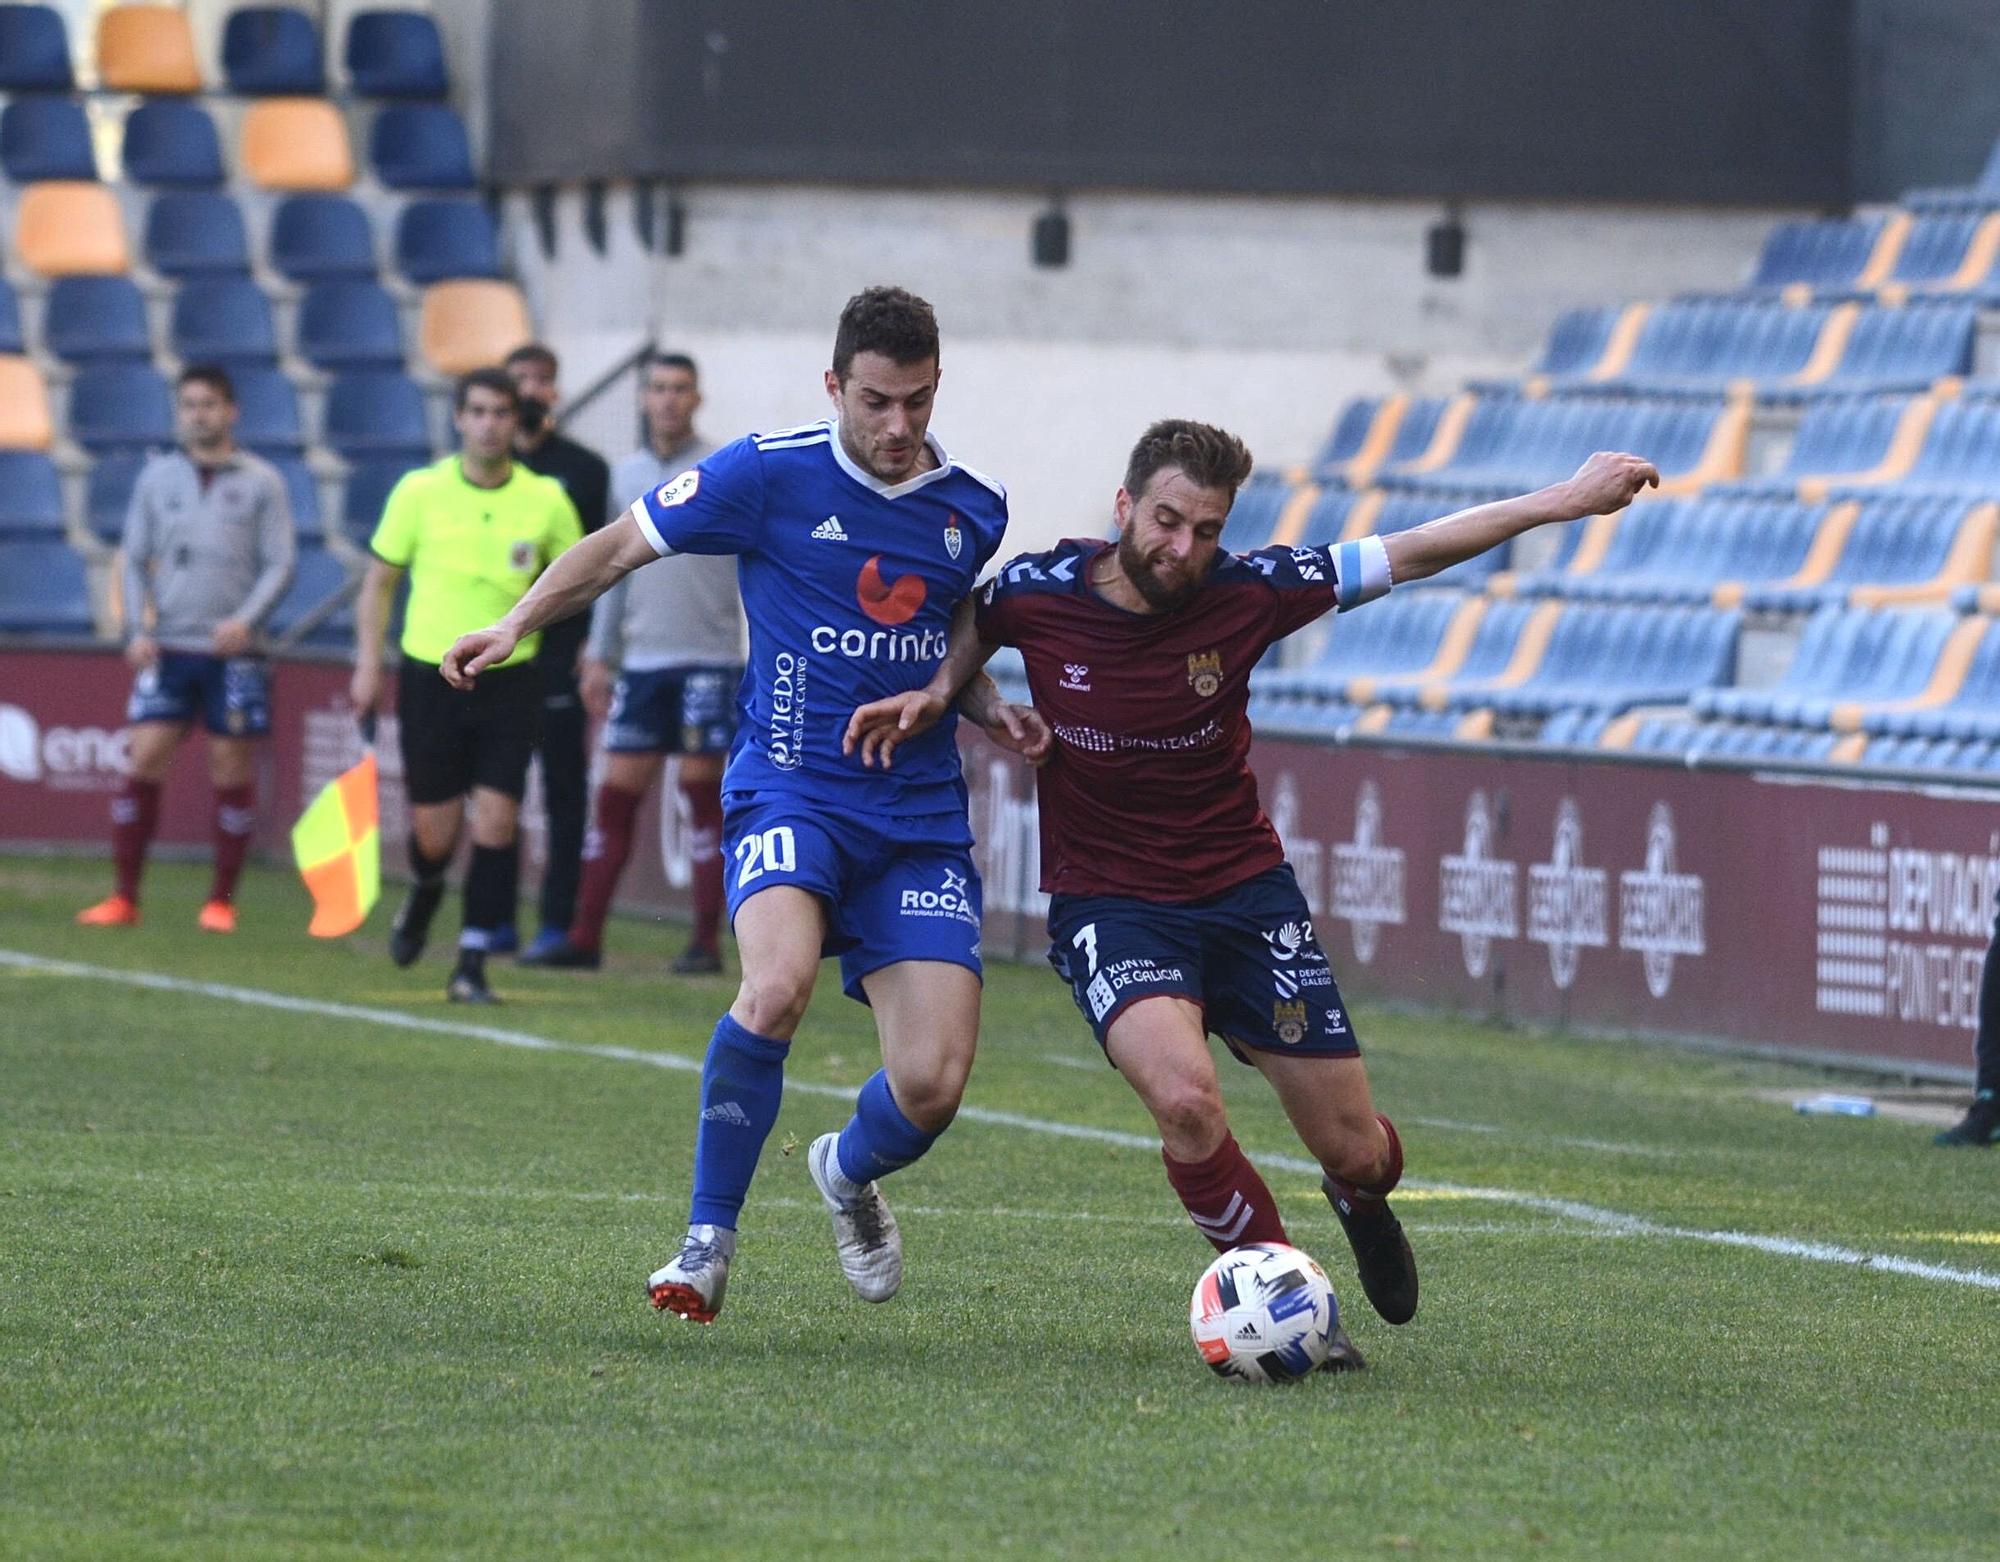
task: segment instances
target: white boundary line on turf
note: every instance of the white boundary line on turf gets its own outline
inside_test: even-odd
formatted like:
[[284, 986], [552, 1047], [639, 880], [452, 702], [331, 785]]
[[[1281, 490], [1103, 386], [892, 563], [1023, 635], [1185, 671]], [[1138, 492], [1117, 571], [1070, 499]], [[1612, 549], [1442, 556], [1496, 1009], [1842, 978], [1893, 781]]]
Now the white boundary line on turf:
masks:
[[[304, 1013], [432, 1034], [476, 1039], [528, 1050], [593, 1056], [698, 1074], [701, 1062], [680, 1054], [557, 1040], [526, 1032], [411, 1015], [399, 1011], [304, 998], [266, 991], [48, 958], [0, 948], [0, 965], [47, 974], [212, 998], [293, 1013]], [[1412, 1179], [1409, 1187], [1500, 1203], [1556, 1216], [1622, 1236], [1663, 1238], [1746, 1249], [1798, 1260], [1855, 1267], [2000, 1292], [2000, 1273], [1945, 1265], [1810, 1240], [1671, 1225], [1585, 1203], [1505, 1189]], [[1035, 1133], [1158, 1153], [1158, 1139], [1150, 1136], [965, 1105], [958, 1119]], [[1257, 1152], [1249, 1157], [1260, 1167], [1318, 1177], [1322, 1168], [1303, 1156]], [[786, 1090], [852, 1102], [856, 1089], [787, 1078]]]

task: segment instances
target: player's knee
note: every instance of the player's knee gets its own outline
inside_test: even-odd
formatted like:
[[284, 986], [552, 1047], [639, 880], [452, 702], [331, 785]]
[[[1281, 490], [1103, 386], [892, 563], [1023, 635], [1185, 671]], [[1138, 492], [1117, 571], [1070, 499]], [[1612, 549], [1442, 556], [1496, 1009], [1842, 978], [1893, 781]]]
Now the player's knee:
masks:
[[1352, 1122], [1342, 1121], [1318, 1143], [1310, 1146], [1323, 1168], [1336, 1179], [1365, 1185], [1376, 1181], [1389, 1170], [1389, 1143], [1373, 1115]]
[[1227, 1131], [1226, 1114], [1218, 1083], [1213, 1077], [1188, 1076], [1167, 1082], [1152, 1094], [1148, 1102], [1167, 1147], [1180, 1159], [1212, 1153]]
[[746, 973], [731, 1011], [745, 1028], [757, 1035], [778, 1040], [789, 1040], [802, 1020], [811, 997], [813, 982], [811, 973], [779, 972]]
[[941, 1133], [954, 1119], [962, 1099], [969, 1072], [969, 1064], [951, 1060], [940, 1060], [933, 1065], [913, 1071], [902, 1071], [890, 1081], [898, 1106], [908, 1120], [927, 1133]]

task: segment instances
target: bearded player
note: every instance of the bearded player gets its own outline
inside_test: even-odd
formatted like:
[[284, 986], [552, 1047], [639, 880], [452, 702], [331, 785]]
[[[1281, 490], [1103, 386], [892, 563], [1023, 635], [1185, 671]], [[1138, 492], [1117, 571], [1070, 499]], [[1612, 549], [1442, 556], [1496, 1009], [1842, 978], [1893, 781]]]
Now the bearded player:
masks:
[[[1595, 454], [1569, 481], [1383, 537], [1318, 547], [1268, 547], [1242, 556], [1219, 553], [1218, 538], [1252, 457], [1233, 434], [1174, 419], [1150, 427], [1133, 450], [1115, 504], [1117, 542], [1075, 540], [1009, 562], [955, 622], [952, 647], [928, 689], [857, 710], [846, 734], [865, 762], [886, 763], [962, 689], [958, 707], [977, 722], [998, 696], [989, 678], [971, 675], [999, 645], [1021, 648], [1036, 710], [1055, 735], [1052, 756], [1039, 773], [1042, 888], [1050, 894], [1051, 958], [1106, 1053], [1157, 1121], [1168, 1179], [1199, 1232], [1220, 1252], [1246, 1243], [1288, 1240], [1274, 1198], [1231, 1134], [1205, 1032], [1267, 1077], [1301, 1140], [1323, 1169], [1322, 1186], [1353, 1248], [1364, 1294], [1388, 1323], [1404, 1324], [1417, 1312], [1418, 1277], [1411, 1249], [1388, 1202], [1405, 1164], [1397, 1130], [1375, 1110], [1352, 1023], [1250, 769], [1249, 676], [1270, 645], [1332, 609], [1347, 611], [1542, 525], [1621, 509], [1659, 474], [1630, 454]], [[1337, 1366], [1361, 1365], [1351, 1346]]]

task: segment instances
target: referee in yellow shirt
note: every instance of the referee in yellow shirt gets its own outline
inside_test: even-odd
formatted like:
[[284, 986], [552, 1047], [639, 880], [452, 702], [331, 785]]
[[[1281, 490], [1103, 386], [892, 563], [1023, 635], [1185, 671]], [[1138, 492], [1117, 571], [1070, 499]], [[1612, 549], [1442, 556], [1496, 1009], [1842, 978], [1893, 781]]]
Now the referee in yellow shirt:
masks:
[[393, 925], [390, 948], [397, 966], [409, 966], [421, 956], [470, 799], [472, 854], [465, 881], [459, 957], [446, 991], [453, 1002], [495, 1002], [483, 972], [490, 933], [514, 920], [518, 810], [539, 729], [542, 694], [533, 664], [540, 638], [532, 635], [470, 691], [452, 690], [438, 671], [443, 655], [460, 633], [497, 620], [520, 599], [554, 557], [581, 537], [580, 519], [559, 482], [531, 472], [511, 459], [520, 403], [513, 382], [501, 368], [475, 370], [458, 381], [453, 405], [459, 453], [406, 475], [392, 491], [370, 545], [374, 556], [357, 605], [357, 652], [350, 695], [358, 712], [373, 712], [381, 704], [383, 635], [395, 589], [407, 572], [409, 584], [396, 697], [400, 747], [412, 821], [409, 855], [415, 882]]

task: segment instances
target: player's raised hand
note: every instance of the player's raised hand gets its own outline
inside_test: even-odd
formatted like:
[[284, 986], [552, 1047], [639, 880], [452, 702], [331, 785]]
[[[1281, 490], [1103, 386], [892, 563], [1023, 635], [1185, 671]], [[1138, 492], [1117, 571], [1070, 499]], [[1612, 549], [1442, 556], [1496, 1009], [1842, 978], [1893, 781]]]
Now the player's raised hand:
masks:
[[988, 736], [996, 745], [1022, 756], [1031, 766], [1040, 767], [1053, 755], [1053, 733], [1039, 711], [1032, 707], [997, 701], [990, 710], [994, 721], [984, 726]]
[[843, 736], [842, 747], [844, 756], [859, 752], [864, 767], [892, 768], [895, 748], [933, 727], [949, 708], [949, 702], [927, 689], [918, 689], [872, 702], [855, 709]]
[[1574, 497], [1574, 510], [1579, 515], [1612, 513], [1625, 507], [1646, 487], [1658, 487], [1660, 477], [1657, 468], [1642, 457], [1620, 452], [1597, 452], [1590, 456], [1568, 482]]
[[472, 688], [479, 673], [511, 656], [518, 645], [518, 637], [501, 624], [462, 635], [445, 654], [440, 669], [444, 679], [456, 689], [467, 690]]

